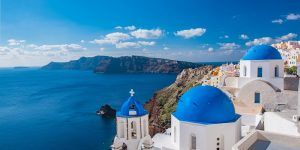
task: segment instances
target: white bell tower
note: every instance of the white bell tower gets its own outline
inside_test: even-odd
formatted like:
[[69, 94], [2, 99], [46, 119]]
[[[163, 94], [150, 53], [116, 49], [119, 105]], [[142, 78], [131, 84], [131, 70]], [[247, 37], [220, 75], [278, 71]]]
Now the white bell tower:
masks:
[[115, 137], [112, 147], [113, 150], [120, 150], [124, 149], [131, 150], [148, 150], [152, 149], [152, 142], [151, 138], [149, 134], [148, 123], [148, 112], [144, 109], [142, 104], [133, 97], [135, 93], [132, 88], [129, 93], [130, 93], [130, 97], [124, 102], [121, 108], [117, 113], [116, 121], [117, 127], [117, 134]]

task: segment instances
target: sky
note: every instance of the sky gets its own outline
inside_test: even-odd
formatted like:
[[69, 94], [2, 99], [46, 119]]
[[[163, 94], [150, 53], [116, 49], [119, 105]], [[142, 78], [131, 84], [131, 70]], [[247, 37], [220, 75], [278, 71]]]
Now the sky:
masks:
[[238, 61], [250, 47], [259, 44], [271, 44], [284, 41], [300, 39], [300, 1], [294, 0], [169, 0], [87, 0], [0, 0], [0, 67], [27, 66], [41, 66], [53, 61], [63, 62], [79, 58], [83, 56], [90, 57], [98, 55], [119, 56], [137, 55], [172, 59], [195, 62], [232, 61]]

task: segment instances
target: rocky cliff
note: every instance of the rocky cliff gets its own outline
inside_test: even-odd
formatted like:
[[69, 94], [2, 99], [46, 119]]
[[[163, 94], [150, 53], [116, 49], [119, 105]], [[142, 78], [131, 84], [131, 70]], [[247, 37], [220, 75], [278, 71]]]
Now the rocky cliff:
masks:
[[175, 82], [169, 86], [155, 93], [153, 97], [145, 104], [145, 108], [149, 111], [149, 118], [150, 116], [149, 122], [150, 134], [153, 136], [155, 133], [162, 132], [166, 129], [170, 127], [170, 125], [171, 113], [175, 111], [177, 102], [182, 94], [192, 87], [199, 84], [202, 84], [203, 80], [205, 80], [211, 72], [213, 68], [212, 66], [204, 66], [199, 68], [191, 69], [184, 69], [177, 77]]
[[152, 58], [140, 56], [126, 56], [120, 57], [98, 56], [93, 57], [83, 57], [79, 59], [68, 62], [52, 62], [41, 68], [44, 69], [62, 69], [85, 70], [92, 70], [97, 73], [178, 73], [187, 68], [194, 68], [199, 67], [204, 65], [195, 63], [180, 61], [166, 59], [156, 58]]

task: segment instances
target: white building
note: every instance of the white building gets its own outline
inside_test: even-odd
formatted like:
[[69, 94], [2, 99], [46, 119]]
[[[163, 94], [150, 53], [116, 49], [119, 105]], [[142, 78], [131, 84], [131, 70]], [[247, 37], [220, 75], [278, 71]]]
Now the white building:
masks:
[[143, 150], [151, 149], [152, 147], [152, 141], [148, 130], [148, 112], [144, 109], [142, 104], [134, 98], [134, 92], [132, 89], [130, 92], [131, 96], [129, 97], [127, 101], [124, 102], [121, 108], [117, 113], [116, 121], [117, 127], [117, 134], [114, 139], [113, 145], [111, 146], [113, 150], [120, 150], [124, 149], [131, 150], [138, 150], [145, 149]]
[[168, 132], [163, 134], [161, 133], [156, 134], [153, 138], [154, 144], [154, 149], [183, 150], [189, 150], [187, 149], [196, 150], [230, 150], [235, 143], [241, 139], [241, 133], [240, 116], [236, 114], [232, 102], [226, 94], [216, 87], [208, 86], [196, 86], [187, 91], [180, 99], [176, 111], [172, 114], [171, 121], [171, 128], [167, 130]]
[[[299, 145], [300, 143], [300, 93], [298, 90], [298, 98], [297, 109], [295, 110], [288, 109], [283, 111], [277, 112], [265, 112], [264, 115], [264, 129], [267, 133], [268, 132], [279, 134], [282, 134], [290, 136], [298, 137], [299, 141]], [[299, 86], [300, 89], [300, 83], [298, 86]]]
[[244, 150], [248, 149], [269, 150], [300, 150], [300, 98], [298, 95], [298, 103], [297, 110], [288, 109], [278, 112], [265, 112], [263, 116], [264, 116], [263, 121], [264, 131], [258, 130], [253, 131], [247, 135], [233, 146], [232, 150]]
[[241, 117], [243, 129], [248, 130], [244, 132], [246, 133], [253, 129], [257, 128], [261, 122], [261, 118], [263, 117], [262, 112], [263, 109], [267, 111], [275, 111], [278, 107], [282, 106], [289, 107], [294, 107], [297, 100], [298, 95], [297, 93], [298, 87], [292, 87], [293, 85], [298, 84], [298, 78], [284, 78], [284, 67], [283, 60], [279, 52], [274, 47], [265, 45], [259, 45], [251, 48], [248, 51], [245, 55], [240, 61], [240, 77], [229, 77], [225, 79], [225, 87], [221, 89], [228, 91], [233, 95], [235, 107], [238, 113], [242, 115]]
[[289, 41], [287, 42], [282, 42], [275, 44], [271, 45], [276, 48], [277, 48], [281, 55], [284, 61], [285, 66], [288, 67], [296, 66], [296, 60], [298, 59], [300, 52], [300, 41]]

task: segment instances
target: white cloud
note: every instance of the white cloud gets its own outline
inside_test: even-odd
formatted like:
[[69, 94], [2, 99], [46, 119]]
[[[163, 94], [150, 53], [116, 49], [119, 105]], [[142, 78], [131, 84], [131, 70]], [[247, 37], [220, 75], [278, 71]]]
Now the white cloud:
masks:
[[272, 20], [272, 23], [281, 24], [284, 22], [282, 19], [275, 19], [277, 20]]
[[115, 28], [116, 30], [121, 29], [130, 30], [131, 31], [136, 29], [137, 28], [133, 25], [124, 27], [120, 26], [116, 26]]
[[115, 29], [122, 29], [124, 27], [120, 26], [116, 26]]
[[290, 40], [297, 37], [297, 34], [293, 33], [289, 33], [286, 35], [284, 35], [276, 39], [278, 42], [289, 40]]
[[92, 41], [89, 42], [92, 43], [101, 45], [106, 44], [111, 44], [115, 46], [115, 47], [119, 49], [120, 48], [126, 48], [133, 47], [135, 48], [143, 46], [151, 46], [155, 45], [155, 42], [153, 41], [132, 41], [128, 42], [127, 40], [131, 39], [132, 37], [129, 35], [124, 33], [118, 32], [114, 32], [116, 33], [111, 33], [106, 35], [101, 39], [95, 39]]
[[286, 35], [284, 35], [280, 37], [275, 38], [267, 37], [258, 38], [253, 40], [254, 41], [249, 41], [244, 44], [247, 46], [259, 45], [264, 44], [271, 44], [280, 42], [289, 40], [293, 39], [297, 37], [297, 34], [293, 33], [289, 33]]
[[140, 41], [136, 42], [120, 42], [115, 44], [116, 48], [138, 48], [144, 46], [151, 46], [155, 45], [155, 42], [153, 41], [149, 42], [145, 41]]
[[239, 45], [235, 43], [219, 43], [221, 51], [222, 50], [232, 50], [240, 48], [240, 45]]
[[146, 46], [151, 46], [155, 45], [155, 42], [153, 41], [149, 42], [145, 41], [138, 41], [138, 44]]
[[104, 51], [105, 49], [106, 48], [102, 47], [101, 46], [100, 51]]
[[85, 50], [87, 49], [78, 44], [62, 44], [46, 45], [48, 44], [37, 46], [39, 45], [31, 44], [26, 47], [30, 48], [33, 48], [34, 50], [49, 51], [76, 51]]
[[248, 39], [249, 39], [248, 35], [244, 34], [241, 34], [240, 37], [240, 39], [245, 39], [243, 40]]
[[208, 52], [213, 52], [215, 50], [211, 47], [209, 47], [208, 50]]
[[83, 40], [79, 41], [82, 43], [85, 43], [85, 41]]
[[132, 25], [130, 26], [124, 27], [125, 30], [135, 30], [136, 28], [136, 27]]
[[9, 48], [5, 46], [0, 46], [0, 55], [5, 55], [9, 52]]
[[101, 39], [95, 39], [92, 41], [90, 41], [91, 43], [103, 45], [101, 44], [116, 44], [118, 42], [130, 39], [131, 37], [127, 34], [119, 32], [115, 32], [113, 33], [112, 33], [105, 35], [105, 37]]
[[116, 44], [116, 48], [131, 48], [129, 47], [137, 48], [141, 46], [137, 43], [133, 42], [120, 42]]
[[177, 36], [180, 36], [186, 39], [190, 39], [189, 38], [202, 36], [206, 31], [206, 29], [202, 28], [193, 28], [186, 30], [182, 30], [178, 31], [175, 33], [173, 33]]
[[26, 40], [18, 40], [14, 39], [10, 39], [7, 41], [9, 46], [15, 46], [19, 45], [26, 42], [24, 41]]
[[249, 41], [244, 44], [247, 46], [259, 45], [264, 44], [271, 44], [273, 40], [271, 37], [261, 37], [263, 38], [259, 38], [252, 40], [254, 41]]
[[296, 14], [293, 13], [289, 14], [286, 16], [287, 21], [288, 20], [299, 20], [300, 18], [300, 14]]
[[225, 36], [219, 36], [220, 39], [228, 39], [230, 37], [227, 35], [223, 35]]
[[162, 48], [165, 50], [169, 50], [171, 48], [167, 47]]
[[152, 30], [144, 29], [137, 29], [139, 30], [132, 31], [130, 34], [136, 38], [149, 39], [156, 39], [162, 36], [163, 33], [162, 30], [158, 29], [150, 29]]

